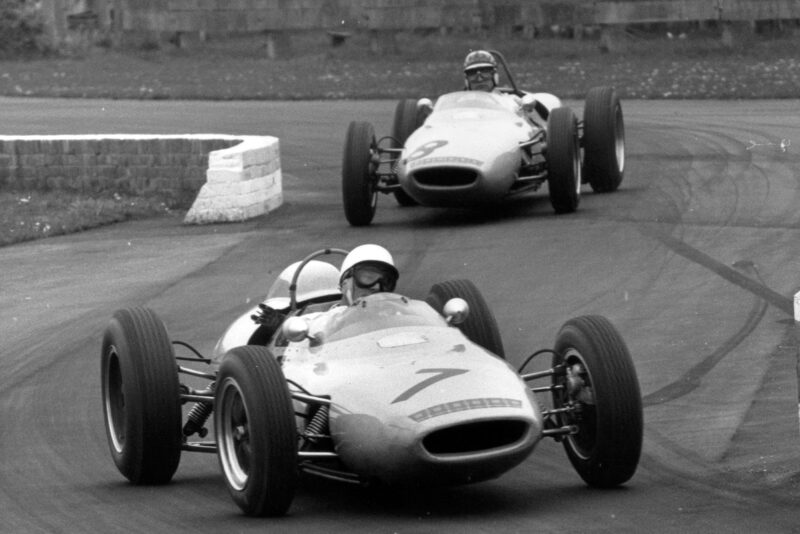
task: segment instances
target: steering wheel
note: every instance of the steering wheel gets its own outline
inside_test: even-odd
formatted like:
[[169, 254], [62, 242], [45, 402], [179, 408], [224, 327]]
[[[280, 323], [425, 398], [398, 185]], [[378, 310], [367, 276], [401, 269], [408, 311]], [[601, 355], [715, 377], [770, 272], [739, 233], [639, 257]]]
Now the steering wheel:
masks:
[[318, 257], [326, 255], [337, 254], [345, 256], [350, 252], [348, 250], [335, 248], [326, 248], [314, 252], [305, 257], [295, 271], [293, 275], [289, 289], [290, 297], [290, 311], [293, 311], [297, 309], [297, 283], [301, 272], [306, 265], [312, 260]]

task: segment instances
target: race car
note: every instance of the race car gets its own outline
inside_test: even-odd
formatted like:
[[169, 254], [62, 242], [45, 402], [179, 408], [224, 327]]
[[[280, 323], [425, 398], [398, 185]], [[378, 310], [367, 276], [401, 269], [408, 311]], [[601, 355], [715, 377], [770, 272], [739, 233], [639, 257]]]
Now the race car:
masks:
[[[339, 270], [321, 257], [346, 253], [339, 249], [323, 249], [286, 268], [274, 282], [264, 302], [235, 320], [220, 338], [211, 358], [204, 358], [188, 343], [171, 340], [161, 319], [148, 307], [125, 308], [115, 312], [104, 333], [100, 360], [105, 425], [111, 456], [119, 471], [133, 484], [165, 484], [173, 478], [183, 451], [216, 453], [230, 496], [247, 516], [276, 516], [286, 514], [297, 491], [300, 472], [350, 483], [425, 486], [474, 483], [496, 478], [524, 461], [544, 437], [561, 441], [574, 468], [588, 485], [607, 489], [625, 483], [635, 474], [641, 451], [643, 428], [641, 395], [633, 362], [624, 340], [612, 324], [601, 316], [581, 316], [567, 321], [557, 333], [554, 348], [535, 351], [515, 370], [506, 360], [497, 321], [477, 287], [466, 279], [435, 283], [423, 301], [389, 291], [369, 295], [348, 306], [340, 305]], [[542, 354], [551, 359], [540, 371], [525, 371]], [[207, 422], [213, 414], [214, 440], [207, 440]]]
[[[377, 139], [371, 122], [351, 121], [346, 134], [342, 168], [342, 194], [346, 219], [353, 226], [370, 225], [376, 212], [378, 193], [393, 194], [401, 206], [471, 207], [497, 203], [510, 195], [537, 190], [547, 182], [550, 202], [556, 213], [573, 213], [579, 205], [581, 184], [587, 181], [595, 192], [605, 193], [617, 190], [623, 178], [625, 159], [624, 124], [620, 100], [614, 88], [600, 87], [588, 90], [582, 121], [554, 95], [546, 93], [527, 93], [518, 88], [502, 54], [490, 51], [504, 71], [508, 86], [500, 87], [494, 92], [458, 91], [440, 96], [434, 105], [429, 99], [403, 99], [396, 106], [391, 135]], [[508, 99], [517, 99], [519, 111], [509, 107]]]

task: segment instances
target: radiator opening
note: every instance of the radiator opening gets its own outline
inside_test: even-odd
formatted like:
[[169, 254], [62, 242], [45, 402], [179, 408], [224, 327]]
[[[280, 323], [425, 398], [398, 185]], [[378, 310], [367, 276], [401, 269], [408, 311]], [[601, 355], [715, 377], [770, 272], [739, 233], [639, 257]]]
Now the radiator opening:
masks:
[[512, 445], [523, 439], [528, 429], [528, 423], [523, 421], [508, 420], [469, 423], [455, 426], [433, 432], [423, 439], [423, 445], [428, 452], [434, 455], [447, 454], [461, 454], [482, 451]]

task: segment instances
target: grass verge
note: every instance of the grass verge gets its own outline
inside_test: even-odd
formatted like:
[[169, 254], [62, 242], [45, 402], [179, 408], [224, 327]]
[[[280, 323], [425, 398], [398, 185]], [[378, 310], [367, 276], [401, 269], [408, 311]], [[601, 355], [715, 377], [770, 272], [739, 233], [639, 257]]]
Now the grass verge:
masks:
[[115, 194], [102, 197], [91, 197], [78, 193], [31, 191], [15, 191], [13, 192], [0, 192], [0, 246], [52, 236], [71, 233], [121, 221], [175, 214], [162, 199], [144, 197], [140, 198], [126, 197]]
[[206, 41], [189, 50], [163, 45], [157, 49], [120, 51], [96, 49], [81, 57], [40, 59], [31, 61], [0, 61], [0, 95], [15, 96], [124, 98], [129, 99], [358, 99], [432, 97], [462, 87], [461, 63], [466, 52], [476, 48], [499, 49], [507, 57], [519, 86], [528, 90], [549, 92], [564, 98], [582, 98], [591, 86], [614, 85], [622, 98], [797, 98], [800, 85], [800, 64], [796, 52], [800, 38], [790, 31], [772, 35], [743, 37], [735, 46], [724, 46], [718, 32], [706, 31], [669, 37], [663, 32], [620, 33], [612, 52], [604, 52], [599, 39], [526, 39], [516, 35], [424, 35], [402, 32], [384, 45], [384, 53], [371, 53], [368, 35], [356, 34], [342, 46], [332, 47], [323, 33], [292, 36], [292, 46], [281, 59], [267, 59], [266, 36], [260, 35]]

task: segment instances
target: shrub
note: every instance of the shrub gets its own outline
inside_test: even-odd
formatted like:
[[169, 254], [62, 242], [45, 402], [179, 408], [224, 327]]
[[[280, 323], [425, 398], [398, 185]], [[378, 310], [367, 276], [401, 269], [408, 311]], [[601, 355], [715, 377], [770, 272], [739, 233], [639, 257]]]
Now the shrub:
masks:
[[0, 0], [0, 57], [15, 57], [35, 54], [44, 52], [46, 48], [43, 38], [44, 29], [36, 2], [29, 0]]

